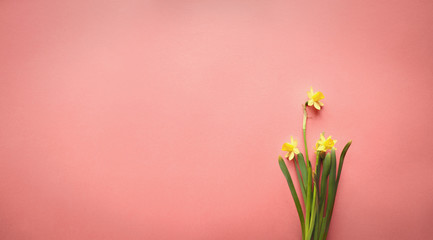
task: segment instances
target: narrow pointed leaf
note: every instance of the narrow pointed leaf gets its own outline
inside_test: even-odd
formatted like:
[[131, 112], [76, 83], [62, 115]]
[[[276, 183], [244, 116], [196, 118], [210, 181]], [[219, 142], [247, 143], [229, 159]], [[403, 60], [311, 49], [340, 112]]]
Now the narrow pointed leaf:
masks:
[[340, 156], [339, 166], [338, 169], [338, 173], [336, 181], [337, 186], [338, 186], [340, 178], [341, 172], [342, 170], [345, 157], [346, 154], [348, 150], [352, 143], [352, 141], [349, 141], [345, 146], [342, 151], [342, 152]]
[[309, 229], [306, 235], [307, 237], [307, 239], [311, 239], [311, 235], [312, 235], [315, 224], [317, 208], [317, 188], [315, 184], [314, 185], [313, 196], [312, 203], [311, 216], [310, 220], [310, 224]]
[[319, 152], [317, 152], [316, 155], [316, 171], [315, 182], [317, 186], [317, 192], [319, 195], [320, 189], [319, 190], [320, 183], [319, 185], [320, 181], [321, 171], [321, 160]]
[[303, 182], [304, 182], [304, 186], [306, 186], [307, 180], [307, 170], [306, 163], [304, 159], [304, 155], [303, 157], [302, 153], [298, 153], [300, 154], [297, 154], [297, 158], [299, 166], [302, 176]]
[[331, 165], [331, 157], [330, 153], [327, 153], [324, 160], [323, 167], [322, 177], [321, 182], [320, 195], [319, 200], [320, 202], [324, 202], [326, 198], [325, 194], [327, 181], [328, 176], [330, 171]]
[[326, 220], [323, 226], [321, 226], [322, 239], [325, 240], [326, 238], [327, 232], [329, 228], [331, 220], [331, 214], [335, 200], [336, 188], [336, 160], [335, 151], [333, 148], [331, 151], [331, 168], [329, 176], [328, 187], [328, 198], [326, 210], [326, 217], [325, 215]]
[[301, 225], [302, 233], [303, 237], [304, 235], [304, 218], [301, 206], [292, 180], [290, 174], [284, 161], [282, 157], [280, 155], [279, 160], [279, 165], [286, 179], [288, 184], [297, 210]]
[[318, 193], [319, 188], [319, 184], [317, 182], [315, 186], [317, 190], [316, 196], [315, 217], [316, 218], [313, 230], [313, 239], [315, 240], [319, 240], [319, 226], [321, 218], [320, 215], [320, 210], [319, 195], [319, 191]]
[[[318, 226], [317, 230], [319, 235], [319, 240], [323, 235], [324, 231], [324, 229], [322, 233], [322, 228], [326, 227], [326, 223], [325, 208], [326, 198], [328, 179], [331, 167], [331, 154], [327, 153], [323, 162], [323, 168], [321, 180], [321, 186], [319, 198], [320, 205], [319, 212], [319, 217], [320, 221], [318, 222]], [[328, 187], [328, 191], [329, 193], [329, 189]]]
[[[340, 160], [339, 164], [338, 173], [336, 181], [336, 187], [334, 197], [334, 202], [331, 208], [329, 219], [330, 219], [329, 222], [332, 218], [334, 205], [335, 205], [335, 200], [338, 188], [339, 181], [345, 157], [346, 153], [351, 145], [352, 141], [349, 141], [345, 146], [340, 156]], [[324, 239], [326, 239], [329, 229], [329, 227], [330, 221], [329, 224], [328, 224], [324, 234]]]
[[298, 181], [300, 185], [300, 188], [301, 190], [304, 203], [305, 205], [306, 197], [306, 193], [305, 184], [304, 184], [300, 174], [300, 171], [296, 161], [294, 161], [295, 168], [297, 173]]
[[312, 182], [312, 173], [311, 166], [310, 162], [308, 162], [308, 166], [307, 173], [308, 171], [307, 182], [306, 194], [307, 196], [306, 206], [305, 223], [305, 232], [307, 235], [308, 229], [309, 231], [309, 226], [311, 210], [312, 187], [311, 188]]

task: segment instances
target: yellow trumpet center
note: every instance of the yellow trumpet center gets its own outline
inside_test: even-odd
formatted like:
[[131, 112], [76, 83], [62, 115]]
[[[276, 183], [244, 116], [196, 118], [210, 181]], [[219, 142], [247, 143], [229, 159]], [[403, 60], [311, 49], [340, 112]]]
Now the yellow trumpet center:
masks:
[[331, 139], [327, 139], [324, 143], [325, 148], [327, 149], [331, 149], [334, 145], [334, 141]]
[[313, 101], [317, 102], [318, 101], [325, 98], [324, 97], [324, 96], [322, 92], [316, 92], [312, 97]]

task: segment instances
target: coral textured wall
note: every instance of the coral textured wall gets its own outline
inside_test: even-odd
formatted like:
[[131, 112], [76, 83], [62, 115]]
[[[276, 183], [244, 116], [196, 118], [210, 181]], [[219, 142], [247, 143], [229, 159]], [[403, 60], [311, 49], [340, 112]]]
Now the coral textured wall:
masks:
[[336, 138], [338, 151], [352, 138], [353, 142], [346, 159], [328, 239], [426, 239], [433, 235], [433, 187], [431, 147], [433, 131], [433, 2], [429, 0], [367, 1], [363, 0], [301, 1], [240, 1], [147, 1], [139, 0], [107, 1], [1, 0], [0, 5], [0, 234], [1, 239], [241, 239], [300, 239], [300, 226], [290, 193], [277, 161], [283, 143], [293, 137], [301, 140], [302, 110], [310, 86], [325, 93], [323, 112], [310, 112], [308, 135], [310, 149], [322, 130]]

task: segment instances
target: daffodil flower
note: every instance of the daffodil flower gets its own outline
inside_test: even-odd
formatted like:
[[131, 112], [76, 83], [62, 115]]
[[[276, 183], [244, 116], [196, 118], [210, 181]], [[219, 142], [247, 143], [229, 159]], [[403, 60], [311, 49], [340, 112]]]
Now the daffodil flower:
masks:
[[325, 106], [324, 105], [320, 100], [324, 99], [324, 96], [322, 92], [314, 92], [312, 88], [311, 88], [309, 92], [307, 92], [309, 100], [308, 101], [308, 106], [313, 106], [318, 110], [322, 109], [321, 108], [321, 106]]
[[295, 154], [299, 154], [300, 153], [298, 148], [297, 147], [297, 140], [294, 140], [292, 136], [291, 138], [291, 142], [289, 144], [288, 142], [283, 144], [282, 149], [283, 151], [287, 151], [288, 152], [285, 157], [291, 160], [293, 159]]
[[320, 138], [316, 143], [316, 151], [325, 152], [328, 150], [335, 149], [336, 149], [334, 146], [337, 141], [337, 140], [332, 139], [332, 137], [330, 136], [327, 138], [324, 137], [323, 133], [320, 134]]

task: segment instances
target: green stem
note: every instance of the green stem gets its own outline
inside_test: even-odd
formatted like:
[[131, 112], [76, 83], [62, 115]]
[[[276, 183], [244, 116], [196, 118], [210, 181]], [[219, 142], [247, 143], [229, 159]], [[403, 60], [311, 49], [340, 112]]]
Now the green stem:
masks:
[[303, 105], [303, 134], [305, 149], [305, 151], [307, 162], [309, 161], [308, 149], [307, 146], [306, 131], [307, 115], [307, 111], [306, 109], [307, 103]]
[[[306, 237], [308, 236], [307, 234], [310, 228], [310, 224], [311, 206], [311, 195], [312, 187], [311, 189], [312, 181], [312, 173], [311, 166], [309, 163], [308, 170], [307, 189], [306, 195], [307, 195], [306, 207], [305, 220], [305, 228], [304, 232]], [[307, 240], [307, 238], [305, 239]]]
[[314, 240], [318, 240], [319, 236], [319, 232], [320, 218], [321, 220], [320, 213], [320, 202], [319, 198], [320, 194], [320, 190], [321, 170], [321, 165], [322, 160], [319, 152], [316, 152], [316, 173], [315, 186], [317, 190], [316, 202], [315, 211], [316, 215], [315, 224], [313, 235]]
[[314, 186], [314, 190], [312, 202], [311, 217], [309, 224], [309, 229], [307, 233], [306, 232], [307, 240], [311, 240], [311, 236], [312, 236], [315, 224], [316, 217], [317, 211], [317, 201], [315, 200], [319, 199], [317, 197], [317, 188], [315, 183], [312, 185]]
[[305, 240], [310, 240], [308, 239], [307, 238], [307, 234], [309, 230], [310, 210], [311, 204], [310, 206], [311, 194], [311, 165], [309, 159], [307, 143], [306, 134], [307, 115], [307, 111], [306, 108], [307, 104], [306, 102], [303, 106], [303, 135], [305, 151], [306, 161], [308, 168], [306, 192], [307, 197], [306, 204], [305, 223], [305, 227], [304, 234]]

